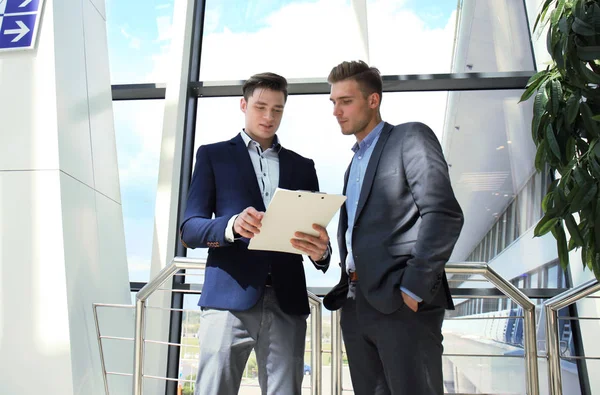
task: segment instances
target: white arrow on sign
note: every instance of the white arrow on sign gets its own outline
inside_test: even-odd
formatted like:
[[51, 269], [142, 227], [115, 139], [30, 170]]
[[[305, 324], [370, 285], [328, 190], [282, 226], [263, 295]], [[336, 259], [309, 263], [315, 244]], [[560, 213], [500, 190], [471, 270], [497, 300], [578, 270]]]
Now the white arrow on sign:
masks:
[[16, 23], [19, 27], [19, 29], [9, 29], [5, 30], [4, 34], [7, 35], [16, 34], [17, 36], [10, 41], [13, 42], [17, 42], [23, 38], [26, 34], [30, 32], [30, 29], [21, 21], [16, 21]]
[[19, 8], [22, 8], [26, 6], [33, 1], [31, 0], [25, 0], [21, 5], [20, 3]]

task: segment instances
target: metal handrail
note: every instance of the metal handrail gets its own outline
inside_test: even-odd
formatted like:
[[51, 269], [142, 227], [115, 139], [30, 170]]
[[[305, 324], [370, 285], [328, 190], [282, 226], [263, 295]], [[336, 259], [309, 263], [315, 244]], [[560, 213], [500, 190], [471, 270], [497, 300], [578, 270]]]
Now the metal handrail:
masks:
[[202, 259], [175, 257], [170, 264], [161, 270], [158, 275], [146, 284], [136, 295], [135, 318], [134, 351], [133, 390], [133, 395], [142, 395], [143, 390], [144, 339], [146, 316], [146, 303], [148, 298], [169, 279], [176, 273], [181, 270], [204, 269], [206, 264], [206, 260]]
[[547, 348], [549, 386], [552, 395], [562, 395], [562, 374], [560, 364], [560, 358], [558, 332], [558, 310], [568, 306], [600, 290], [600, 284], [598, 280], [594, 279], [562, 293], [549, 300], [544, 303], [544, 307], [546, 316], [546, 326]]
[[[528, 395], [539, 395], [539, 382], [537, 358], [537, 346], [535, 324], [535, 304], [521, 291], [513, 284], [506, 280], [485, 263], [452, 263], [445, 266], [446, 273], [461, 274], [467, 274], [471, 275], [478, 274], [484, 277], [493, 285], [516, 303], [523, 309], [524, 331], [524, 351], [526, 363], [526, 389]], [[339, 323], [339, 313], [336, 311], [332, 313], [332, 370], [331, 391], [332, 395], [340, 395], [342, 392], [342, 374], [341, 329]]]

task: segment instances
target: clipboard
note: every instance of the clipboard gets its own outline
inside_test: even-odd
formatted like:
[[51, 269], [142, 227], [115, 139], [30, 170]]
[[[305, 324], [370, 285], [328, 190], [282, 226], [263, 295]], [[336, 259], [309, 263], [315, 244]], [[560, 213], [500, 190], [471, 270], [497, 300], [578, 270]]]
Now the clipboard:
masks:
[[312, 224], [317, 224], [326, 227], [346, 199], [343, 195], [328, 194], [316, 192], [286, 190], [288, 189], [277, 188], [263, 218], [259, 234], [250, 239], [248, 249], [255, 250], [276, 251], [297, 254], [303, 254], [303, 252], [293, 247], [290, 241], [294, 236], [295, 232], [299, 231], [311, 235], [318, 236], [318, 232], [312, 228]]

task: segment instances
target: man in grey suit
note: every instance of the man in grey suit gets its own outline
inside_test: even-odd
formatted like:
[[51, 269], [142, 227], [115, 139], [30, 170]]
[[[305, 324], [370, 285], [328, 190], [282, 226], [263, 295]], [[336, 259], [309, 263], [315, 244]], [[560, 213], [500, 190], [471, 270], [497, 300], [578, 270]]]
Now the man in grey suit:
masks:
[[462, 212], [451, 187], [447, 164], [436, 136], [428, 126], [415, 122], [394, 126], [382, 121], [380, 110], [382, 94], [382, 80], [378, 70], [359, 61], [344, 62], [333, 68], [328, 78], [335, 115], [344, 135], [354, 135], [357, 141], [353, 148], [354, 156], [345, 176], [344, 190], [347, 200], [341, 211], [338, 233], [342, 271], [340, 283], [324, 298], [324, 305], [331, 310], [341, 309], [341, 323], [355, 395], [420, 395], [443, 394], [442, 355], [442, 326], [445, 310], [454, 308], [444, 269], [464, 224]]

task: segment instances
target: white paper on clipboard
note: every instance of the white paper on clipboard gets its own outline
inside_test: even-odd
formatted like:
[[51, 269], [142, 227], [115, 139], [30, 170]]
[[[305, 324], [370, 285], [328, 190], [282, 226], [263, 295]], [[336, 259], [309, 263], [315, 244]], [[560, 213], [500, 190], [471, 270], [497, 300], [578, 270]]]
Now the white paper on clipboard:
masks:
[[344, 195], [337, 195], [314, 192], [298, 191], [277, 188], [263, 218], [260, 233], [251, 238], [248, 248], [252, 250], [263, 250], [302, 254], [300, 250], [295, 249], [291, 244], [290, 239], [295, 238], [294, 234], [298, 231], [317, 236], [318, 232], [312, 228], [312, 224], [317, 224], [326, 227], [346, 199]]

